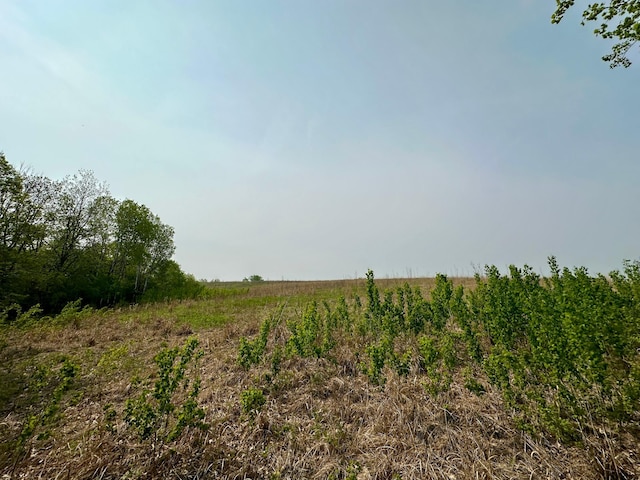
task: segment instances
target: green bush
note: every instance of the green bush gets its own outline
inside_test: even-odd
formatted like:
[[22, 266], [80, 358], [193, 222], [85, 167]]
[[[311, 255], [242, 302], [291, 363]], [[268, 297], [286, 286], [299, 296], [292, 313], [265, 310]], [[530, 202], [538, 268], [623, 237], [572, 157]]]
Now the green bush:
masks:
[[266, 402], [266, 399], [262, 390], [258, 388], [252, 387], [241, 392], [241, 404], [242, 412], [252, 418], [260, 411]]
[[160, 351], [153, 359], [157, 366], [157, 379], [152, 390], [145, 389], [136, 397], [127, 400], [124, 412], [124, 421], [137, 432], [141, 439], [146, 439], [152, 436], [168, 441], [172, 441], [178, 438], [188, 426], [205, 430], [209, 426], [204, 422], [205, 412], [197, 403], [201, 382], [196, 372], [197, 360], [203, 356], [203, 351], [197, 351], [198, 341], [195, 337], [190, 337], [182, 347], [166, 348]]
[[240, 365], [247, 369], [260, 362], [265, 351], [269, 334], [271, 329], [271, 321], [267, 319], [262, 322], [259, 335], [255, 340], [251, 341], [242, 336], [240, 340], [238, 361]]
[[288, 326], [290, 333], [287, 343], [287, 352], [291, 355], [297, 355], [303, 357], [321, 357], [325, 355], [333, 348], [334, 344], [332, 337], [332, 333], [338, 325], [332, 320], [331, 310], [328, 310], [324, 316], [319, 312], [317, 302], [313, 301], [308, 304], [303, 317], [299, 320], [293, 320], [288, 322]]

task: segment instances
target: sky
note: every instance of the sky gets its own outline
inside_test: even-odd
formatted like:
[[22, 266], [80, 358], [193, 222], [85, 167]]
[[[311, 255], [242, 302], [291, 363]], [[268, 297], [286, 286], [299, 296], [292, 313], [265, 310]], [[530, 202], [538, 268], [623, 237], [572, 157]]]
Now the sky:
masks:
[[23, 165], [56, 180], [85, 168], [108, 184], [113, 197], [141, 202], [175, 230], [176, 262], [199, 279], [239, 280], [254, 274], [273, 280], [339, 279], [361, 277], [371, 268], [378, 277], [472, 275], [488, 263], [503, 269], [512, 264], [547, 273], [547, 258], [554, 254], [562, 266], [585, 266], [593, 273], [621, 269], [624, 259], [640, 259], [640, 145], [639, 116], [640, 48], [633, 51], [631, 68], [610, 69], [601, 59], [612, 45], [580, 25], [580, 0], [559, 26], [549, 23], [556, 4], [551, 0], [476, 1], [382, 0], [172, 0], [0, 0], [0, 149], [14, 166]]

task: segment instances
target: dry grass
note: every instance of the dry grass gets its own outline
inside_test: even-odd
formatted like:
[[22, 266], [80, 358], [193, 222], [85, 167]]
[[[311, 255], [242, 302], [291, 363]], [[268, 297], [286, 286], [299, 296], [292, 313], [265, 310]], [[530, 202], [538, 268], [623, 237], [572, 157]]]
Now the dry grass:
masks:
[[[299, 302], [311, 297], [363, 291], [364, 281], [338, 282], [269, 282], [253, 285], [234, 296], [215, 298], [185, 306], [214, 314], [225, 311], [230, 320], [209, 326], [191, 326], [180, 314], [185, 305], [175, 304], [97, 314], [57, 328], [6, 329], [0, 338], [1, 379], [26, 385], [36, 363], [54, 363], [57, 355], [66, 354], [83, 367], [76, 389], [82, 395], [65, 402], [61, 417], [51, 426], [51, 437], [32, 440], [24, 457], [0, 456], [0, 478], [95, 479], [129, 478], [312, 479], [413, 479], [424, 478], [461, 479], [558, 479], [637, 478], [640, 474], [640, 459], [637, 452], [638, 430], [585, 432], [583, 443], [567, 446], [543, 439], [533, 440], [517, 430], [497, 391], [484, 382], [488, 393], [478, 397], [463, 387], [464, 378], [456, 377], [450, 391], [429, 396], [418, 374], [402, 378], [388, 371], [385, 387], [373, 386], [359, 370], [351, 352], [345, 346], [336, 350], [333, 360], [292, 358], [283, 361], [281, 373], [269, 382], [267, 365], [246, 371], [237, 364], [239, 336], [257, 334], [259, 322], [271, 313], [275, 305], [287, 299], [292, 303], [284, 315], [299, 315]], [[154, 375], [153, 357], [163, 345], [179, 345], [194, 332], [205, 354], [200, 364], [203, 387], [199, 399], [206, 411], [207, 431], [189, 430], [174, 443], [138, 440], [122, 420], [123, 403], [138, 391], [131, 378], [149, 379]], [[0, 434], [6, 447], [18, 435], [29, 409], [28, 398], [17, 388], [13, 395], [1, 406]], [[267, 403], [255, 417], [243, 413], [240, 402], [241, 391], [256, 386], [265, 390]], [[114, 431], [109, 431], [103, 410], [109, 404], [118, 412]], [[383, 288], [405, 281], [384, 279], [376, 282]], [[431, 279], [413, 279], [410, 283], [430, 287]], [[247, 301], [258, 298], [270, 299], [264, 303]]]

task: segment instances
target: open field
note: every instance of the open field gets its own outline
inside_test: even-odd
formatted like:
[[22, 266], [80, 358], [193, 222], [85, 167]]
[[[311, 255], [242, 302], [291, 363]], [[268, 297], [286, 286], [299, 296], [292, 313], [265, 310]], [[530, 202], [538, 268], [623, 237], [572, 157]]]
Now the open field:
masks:
[[[493, 307], [508, 304], [510, 283], [500, 276], [492, 289], [475, 288], [475, 279], [396, 279], [313, 282], [211, 283], [206, 299], [99, 311], [71, 309], [52, 319], [24, 319], [0, 330], [0, 478], [265, 478], [380, 479], [451, 478], [637, 478], [640, 474], [640, 433], [636, 386], [640, 381], [640, 353], [629, 353], [636, 343], [610, 346], [602, 336], [605, 379], [600, 381], [600, 367], [578, 368], [580, 376], [543, 361], [528, 339], [513, 332], [504, 338], [492, 321], [502, 315]], [[505, 314], [521, 328], [520, 317], [543, 324], [513, 303]], [[463, 308], [455, 287], [482, 292]], [[637, 304], [623, 303], [626, 313], [618, 333], [624, 333], [628, 318], [637, 318]], [[568, 342], [566, 349], [583, 350], [582, 338], [592, 338], [591, 331]], [[501, 284], [506, 297], [494, 305], [489, 300]], [[584, 308], [611, 316], [612, 309], [600, 312], [593, 298]], [[560, 379], [548, 390], [541, 382], [546, 375]], [[581, 389], [592, 374], [594, 381], [586, 393]], [[529, 292], [545, 293], [525, 280]], [[566, 277], [563, 289], [580, 276]], [[583, 357], [596, 366], [597, 357]], [[604, 291], [594, 278], [595, 291]], [[419, 289], [425, 301], [413, 295]], [[630, 279], [629, 288], [639, 287]]]

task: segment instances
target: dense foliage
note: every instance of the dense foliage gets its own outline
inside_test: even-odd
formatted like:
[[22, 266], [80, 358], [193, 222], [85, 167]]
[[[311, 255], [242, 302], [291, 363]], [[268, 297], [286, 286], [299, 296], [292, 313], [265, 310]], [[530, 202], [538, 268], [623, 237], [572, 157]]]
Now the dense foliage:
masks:
[[627, 262], [623, 272], [612, 272], [609, 277], [589, 275], [585, 268], [561, 269], [554, 258], [550, 258], [551, 277], [543, 279], [526, 266], [522, 269], [511, 266], [508, 275], [502, 275], [496, 267], [487, 267], [483, 275], [477, 275], [475, 287], [466, 291], [443, 275], [438, 275], [427, 300], [419, 290], [408, 285], [380, 293], [370, 270], [367, 276], [366, 303], [355, 297], [350, 303], [342, 296], [335, 305], [311, 303], [300, 317], [281, 326], [276, 315], [264, 322], [255, 341], [241, 338], [238, 361], [246, 369], [266, 358], [272, 369], [269, 379], [279, 375], [285, 358], [301, 357], [333, 358], [337, 349], [350, 349], [360, 371], [374, 384], [384, 386], [387, 376], [393, 372], [399, 376], [417, 375], [429, 393], [435, 395], [447, 390], [456, 376], [463, 379], [466, 387], [478, 395], [486, 391], [485, 378], [502, 392], [506, 405], [514, 411], [517, 424], [524, 430], [534, 434], [549, 433], [563, 440], [578, 440], [581, 433], [604, 423], [623, 424], [640, 420], [640, 262]]
[[0, 308], [9, 318], [36, 304], [46, 312], [58, 311], [69, 302], [82, 298], [84, 303], [97, 307], [114, 305], [118, 303], [195, 296], [202, 288], [194, 278], [184, 274], [171, 258], [174, 252], [173, 228], [165, 224], [145, 206], [130, 200], [119, 201], [110, 196], [107, 186], [97, 180], [91, 172], [83, 171], [58, 181], [14, 168], [0, 152]]

